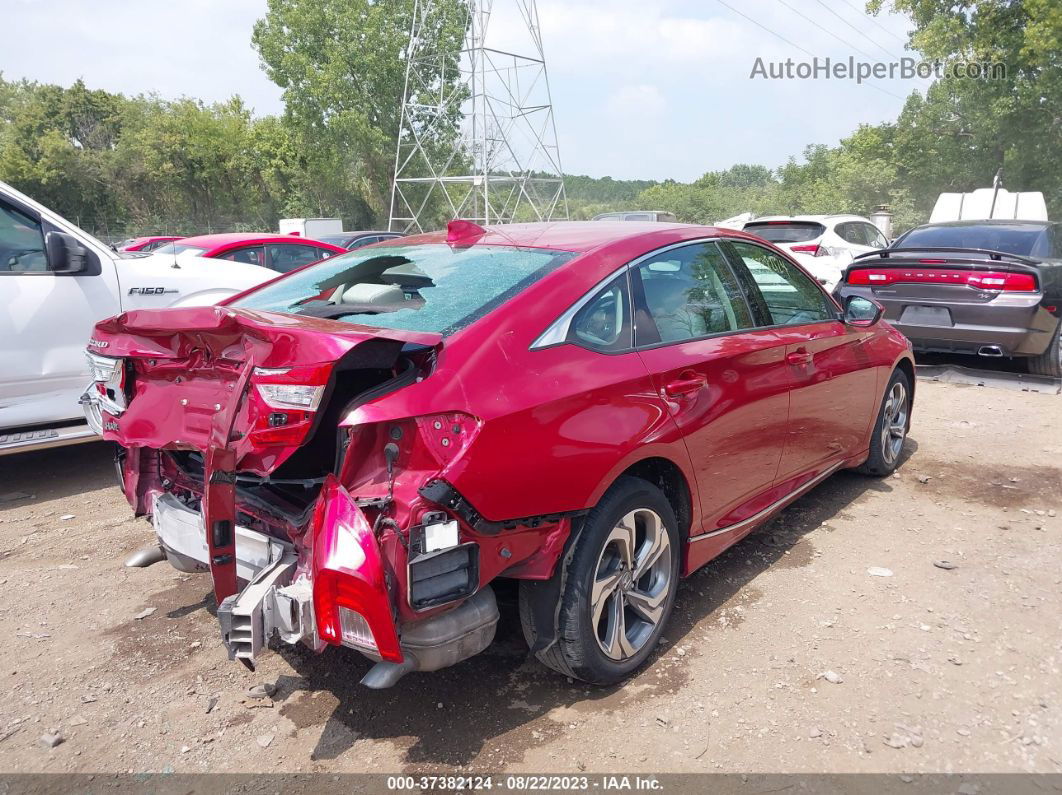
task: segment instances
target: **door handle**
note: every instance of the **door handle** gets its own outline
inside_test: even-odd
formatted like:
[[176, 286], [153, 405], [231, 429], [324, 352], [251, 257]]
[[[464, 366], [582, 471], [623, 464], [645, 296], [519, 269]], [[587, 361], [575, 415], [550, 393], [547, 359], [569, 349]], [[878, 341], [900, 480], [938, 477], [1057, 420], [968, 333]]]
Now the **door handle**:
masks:
[[665, 384], [662, 390], [667, 397], [676, 397], [693, 393], [706, 386], [707, 380], [705, 376], [697, 374], [692, 373], [683, 373], [681, 377]]
[[801, 366], [812, 364], [813, 359], [812, 354], [805, 350], [801, 349], [796, 351], [791, 352], [786, 355], [786, 360], [790, 365]]

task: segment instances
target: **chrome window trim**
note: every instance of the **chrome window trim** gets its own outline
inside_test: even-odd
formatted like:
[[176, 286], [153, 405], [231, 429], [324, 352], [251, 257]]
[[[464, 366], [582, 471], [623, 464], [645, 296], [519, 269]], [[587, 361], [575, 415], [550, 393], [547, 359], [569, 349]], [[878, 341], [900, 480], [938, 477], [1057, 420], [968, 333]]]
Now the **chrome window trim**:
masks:
[[[602, 289], [625, 272], [628, 276], [628, 292], [630, 293], [629, 277], [630, 271], [649, 259], [678, 248], [723, 240], [724, 236], [714, 236], [677, 242], [648, 252], [614, 270], [596, 284], [553, 322], [529, 347], [531, 351], [558, 345], [567, 342], [571, 324], [576, 314]], [[632, 346], [626, 350], [635, 350], [637, 347], [633, 339]], [[616, 353], [616, 351], [602, 351], [606, 353]], [[633, 306], [633, 294], [630, 302]]]

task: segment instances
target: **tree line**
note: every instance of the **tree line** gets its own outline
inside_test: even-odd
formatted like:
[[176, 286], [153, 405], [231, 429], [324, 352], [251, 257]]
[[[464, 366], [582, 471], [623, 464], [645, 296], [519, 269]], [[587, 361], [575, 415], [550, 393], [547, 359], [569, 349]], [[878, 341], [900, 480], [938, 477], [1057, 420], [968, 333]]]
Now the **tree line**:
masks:
[[[0, 76], [0, 178], [90, 230], [111, 237], [152, 232], [177, 233], [274, 229], [279, 217], [340, 216], [349, 228], [372, 228], [386, 223], [412, 0], [268, 0], [266, 16], [255, 25], [252, 40], [268, 76], [282, 88], [286, 111], [278, 116], [255, 116], [239, 97], [211, 105], [189, 98], [171, 100], [151, 95], [128, 96], [90, 88], [80, 81], [67, 88]], [[1062, 4], [1048, 0], [893, 0], [890, 7], [909, 16], [914, 26], [909, 47], [930, 61], [985, 60], [1007, 64], [1006, 77], [992, 80], [937, 80], [925, 94], [913, 91], [896, 121], [861, 126], [836, 146], [813, 145], [778, 169], [746, 163], [707, 173], [691, 183], [566, 176], [566, 189], [574, 219], [614, 209], [667, 209], [688, 222], [710, 223], [744, 211], [778, 213], [870, 212], [878, 203], [891, 205], [899, 230], [925, 220], [938, 193], [986, 187], [1001, 167], [1008, 189], [1043, 191], [1053, 218], [1062, 213]], [[460, 0], [442, 7], [437, 44], [440, 82], [453, 74], [465, 28]], [[433, 131], [442, 146], [457, 130], [457, 119]], [[876, 13], [884, 0], [871, 0], [867, 9]]]

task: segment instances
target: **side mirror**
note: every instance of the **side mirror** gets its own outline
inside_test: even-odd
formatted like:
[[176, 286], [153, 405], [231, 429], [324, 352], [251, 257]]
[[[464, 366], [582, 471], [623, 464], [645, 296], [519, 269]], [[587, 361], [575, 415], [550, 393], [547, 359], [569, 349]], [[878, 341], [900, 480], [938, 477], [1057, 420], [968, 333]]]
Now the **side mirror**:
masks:
[[49, 231], [45, 239], [45, 248], [49, 271], [56, 273], [79, 273], [87, 270], [87, 252], [74, 236], [56, 231]]
[[857, 295], [852, 295], [847, 298], [844, 305], [843, 322], [847, 325], [862, 328], [868, 328], [878, 324], [884, 312], [884, 307], [876, 301]]

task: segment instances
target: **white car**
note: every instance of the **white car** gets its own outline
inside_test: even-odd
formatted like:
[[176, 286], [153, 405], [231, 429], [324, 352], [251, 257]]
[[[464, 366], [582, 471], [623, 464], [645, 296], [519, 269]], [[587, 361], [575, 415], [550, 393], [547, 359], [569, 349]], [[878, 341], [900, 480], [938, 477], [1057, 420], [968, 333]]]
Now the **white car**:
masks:
[[889, 243], [878, 228], [866, 218], [855, 215], [801, 215], [797, 216], [765, 216], [746, 222], [743, 227], [744, 231], [771, 242], [794, 256], [801, 265], [830, 290], [835, 286], [854, 257], [860, 254], [885, 248]]
[[79, 401], [91, 379], [85, 348], [96, 321], [131, 310], [212, 304], [278, 276], [274, 271], [254, 265], [194, 257], [124, 256], [18, 191], [0, 181], [0, 364], [0, 455], [97, 439], [87, 424]]

